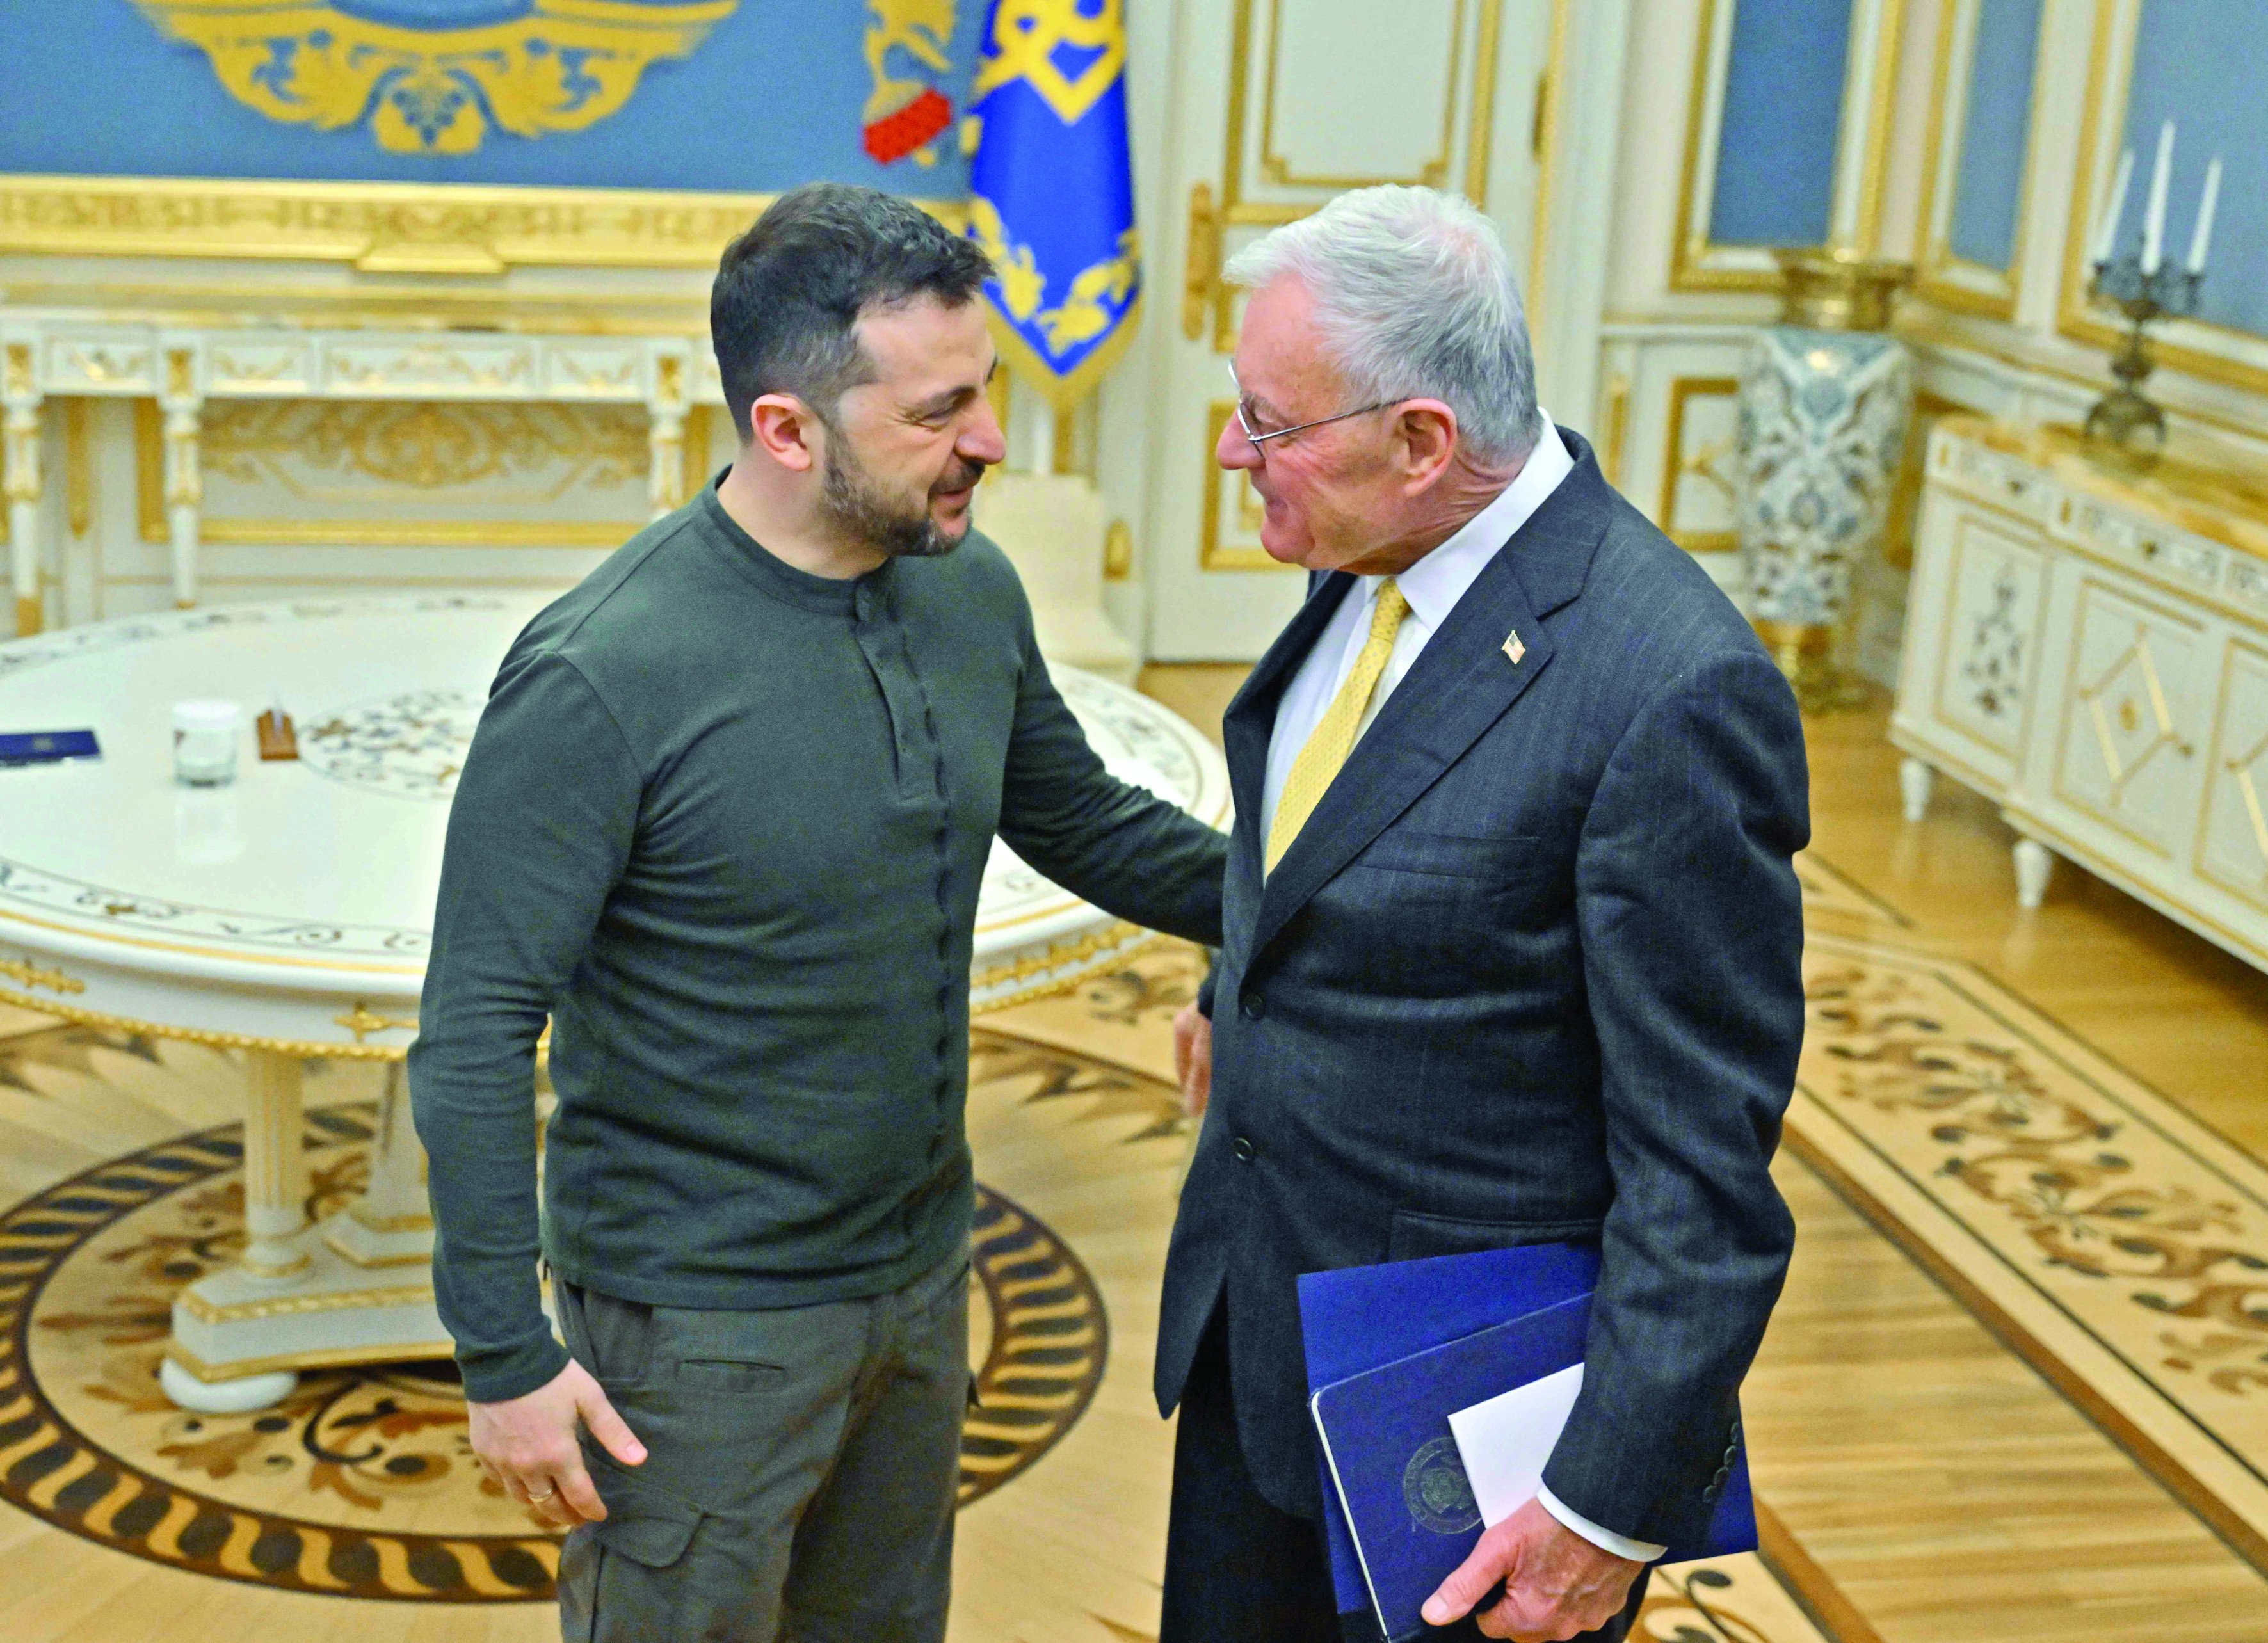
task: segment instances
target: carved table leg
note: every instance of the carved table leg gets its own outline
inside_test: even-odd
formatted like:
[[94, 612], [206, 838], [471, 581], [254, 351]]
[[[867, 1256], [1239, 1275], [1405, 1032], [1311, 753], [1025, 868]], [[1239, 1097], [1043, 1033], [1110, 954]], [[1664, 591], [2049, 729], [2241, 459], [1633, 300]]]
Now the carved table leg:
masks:
[[426, 1185], [426, 1154], [414, 1131], [403, 1063], [389, 1063], [380, 1102], [367, 1184], [364, 1193], [324, 1223], [324, 1242], [338, 1255], [363, 1267], [418, 1265], [431, 1261], [433, 1238]]
[[2055, 858], [2050, 850], [2037, 840], [2028, 837], [2019, 837], [2013, 849], [2019, 905], [2026, 910], [2036, 909], [2042, 904], [2051, 877]]
[[230, 1377], [194, 1373], [177, 1357], [185, 1336], [204, 1342], [198, 1327], [220, 1323], [224, 1309], [251, 1319], [261, 1316], [263, 1293], [282, 1300], [284, 1293], [312, 1264], [306, 1236], [306, 1172], [303, 1147], [303, 1068], [298, 1057], [254, 1050], [246, 1056], [247, 1112], [242, 1158], [247, 1246], [236, 1272], [217, 1274], [184, 1292], [174, 1302], [174, 1352], [160, 1363], [160, 1381], [168, 1397], [182, 1407], [210, 1412], [235, 1412], [268, 1406], [287, 1396], [297, 1383], [297, 1372], [263, 1363], [249, 1374]]
[[1911, 823], [1924, 819], [1933, 784], [1933, 772], [1931, 767], [1919, 759], [1909, 756], [1901, 761], [1899, 778], [1904, 819]]

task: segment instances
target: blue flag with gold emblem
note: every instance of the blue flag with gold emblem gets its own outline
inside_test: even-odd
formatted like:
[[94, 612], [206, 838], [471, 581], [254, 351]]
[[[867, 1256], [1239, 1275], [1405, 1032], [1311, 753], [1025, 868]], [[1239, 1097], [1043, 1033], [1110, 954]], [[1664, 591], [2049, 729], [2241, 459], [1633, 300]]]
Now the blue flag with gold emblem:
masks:
[[968, 233], [983, 247], [997, 270], [985, 289], [1003, 356], [1061, 409], [1086, 395], [1130, 340], [1138, 317], [1141, 286], [1127, 127], [1123, 0], [990, 0], [972, 93], [977, 129], [971, 166]]

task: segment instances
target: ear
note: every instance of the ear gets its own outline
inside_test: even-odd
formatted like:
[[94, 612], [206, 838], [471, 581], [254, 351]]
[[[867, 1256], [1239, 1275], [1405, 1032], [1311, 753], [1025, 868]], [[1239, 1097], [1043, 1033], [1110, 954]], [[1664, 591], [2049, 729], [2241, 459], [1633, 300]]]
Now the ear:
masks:
[[1454, 456], [1458, 427], [1454, 411], [1445, 403], [1436, 400], [1412, 400], [1399, 407], [1394, 430], [1395, 458], [1405, 495], [1414, 497], [1429, 489], [1448, 468]]
[[754, 401], [750, 407], [751, 450], [760, 452], [791, 471], [806, 473], [816, 466], [820, 459], [822, 436], [818, 419], [802, 401], [787, 394], [765, 394]]

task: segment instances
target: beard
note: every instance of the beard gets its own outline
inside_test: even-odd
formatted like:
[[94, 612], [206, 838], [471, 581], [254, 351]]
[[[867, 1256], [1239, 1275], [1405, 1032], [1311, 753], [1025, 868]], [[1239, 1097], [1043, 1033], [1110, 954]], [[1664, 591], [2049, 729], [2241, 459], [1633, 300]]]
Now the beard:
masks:
[[973, 486], [982, 475], [983, 466], [956, 459], [956, 466], [910, 506], [889, 491], [862, 466], [839, 433], [828, 443], [821, 501], [821, 511], [832, 525], [844, 535], [893, 557], [925, 558], [950, 555], [966, 534], [950, 535], [937, 525], [928, 510], [930, 495]]

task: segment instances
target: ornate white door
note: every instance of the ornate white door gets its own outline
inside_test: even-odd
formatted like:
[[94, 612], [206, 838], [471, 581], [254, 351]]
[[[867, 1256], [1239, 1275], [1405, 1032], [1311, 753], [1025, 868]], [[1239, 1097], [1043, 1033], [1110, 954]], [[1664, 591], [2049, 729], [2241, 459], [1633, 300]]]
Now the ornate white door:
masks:
[[1528, 268], [1541, 150], [1550, 108], [1543, 79], [1553, 38], [1553, 0], [1181, 0], [1169, 200], [1176, 219], [1160, 225], [1148, 324], [1169, 328], [1150, 484], [1149, 653], [1159, 660], [1253, 659], [1264, 649], [1300, 600], [1303, 577], [1270, 561], [1258, 543], [1258, 499], [1243, 479], [1221, 474], [1211, 453], [1233, 402], [1226, 363], [1235, 345], [1240, 298], [1219, 280], [1222, 259], [1267, 229], [1307, 214], [1339, 192], [1380, 182], [1412, 182], [1464, 191], [1498, 221], [1521, 269]]

